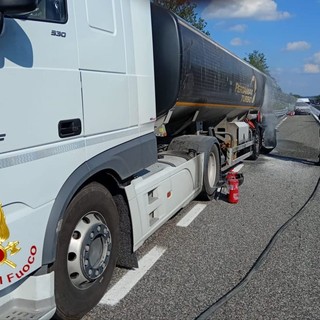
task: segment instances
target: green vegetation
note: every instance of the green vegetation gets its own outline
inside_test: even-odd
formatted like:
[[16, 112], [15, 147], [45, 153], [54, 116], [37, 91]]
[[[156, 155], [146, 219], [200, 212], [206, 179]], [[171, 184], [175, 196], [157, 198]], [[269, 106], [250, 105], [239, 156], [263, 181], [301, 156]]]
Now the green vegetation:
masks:
[[207, 23], [203, 18], [199, 17], [198, 18], [198, 13], [196, 13], [197, 4], [194, 2], [187, 0], [153, 0], [154, 3], [158, 5], [162, 6], [170, 10], [175, 13], [183, 19], [188, 22], [199, 30], [203, 32], [205, 34], [209, 36], [210, 32], [205, 29], [207, 25]]
[[249, 63], [256, 68], [262, 72], [270, 76], [269, 67], [267, 64], [265, 55], [263, 54], [265, 53], [261, 53], [257, 50], [252, 51], [254, 52], [248, 54], [248, 57], [245, 57], [244, 60]]

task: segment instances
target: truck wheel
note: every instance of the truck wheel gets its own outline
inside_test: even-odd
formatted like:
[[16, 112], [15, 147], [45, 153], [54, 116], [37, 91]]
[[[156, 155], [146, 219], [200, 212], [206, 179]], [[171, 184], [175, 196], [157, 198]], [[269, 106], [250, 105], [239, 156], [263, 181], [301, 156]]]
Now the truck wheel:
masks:
[[205, 154], [204, 164], [203, 181], [203, 189], [201, 194], [201, 198], [205, 198], [211, 200], [214, 196], [215, 193], [217, 189], [217, 185], [219, 181], [220, 175], [220, 162], [219, 157], [220, 159], [218, 148], [214, 143], [208, 153], [207, 151]]
[[264, 136], [263, 142], [261, 148], [261, 153], [264, 154], [268, 154], [272, 151], [274, 150], [274, 149], [277, 145], [277, 135], [276, 130], [273, 130], [272, 134], [270, 134], [266, 136]]
[[255, 132], [254, 133], [254, 138], [253, 151], [252, 155], [247, 159], [251, 160], [257, 160], [260, 154], [261, 144], [262, 140], [261, 139], [261, 133], [259, 128], [256, 128]]
[[261, 148], [261, 154], [265, 154], [265, 155], [270, 153], [270, 152], [274, 150], [275, 147], [271, 147], [267, 148], [263, 146]]
[[67, 208], [58, 239], [57, 247], [56, 260], [53, 267], [55, 274], [55, 287], [56, 313], [53, 319], [80, 319], [98, 303], [103, 296], [110, 281], [116, 262], [118, 254], [119, 236], [119, 219], [117, 209], [111, 195], [107, 189], [99, 183], [93, 182], [86, 186], [76, 195]]

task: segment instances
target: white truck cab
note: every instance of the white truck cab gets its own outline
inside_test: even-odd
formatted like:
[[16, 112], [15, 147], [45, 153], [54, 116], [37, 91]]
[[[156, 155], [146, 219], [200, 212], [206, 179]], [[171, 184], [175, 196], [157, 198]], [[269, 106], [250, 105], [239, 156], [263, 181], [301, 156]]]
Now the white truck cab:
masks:
[[[11, 316], [18, 310], [36, 318], [49, 317], [55, 312], [56, 303], [54, 296], [68, 304], [60, 310], [59, 317], [80, 316], [97, 303], [97, 289], [92, 284], [99, 277], [90, 275], [93, 269], [99, 276], [109, 268], [114, 269], [116, 257], [106, 250], [98, 262], [102, 267], [72, 270], [72, 261], [68, 265], [68, 281], [79, 273], [88, 280], [70, 282], [70, 286], [57, 288], [54, 277], [57, 272], [57, 257], [65, 223], [67, 209], [81, 189], [93, 187], [97, 198], [103, 194], [115, 205], [110, 196], [117, 186], [136, 173], [157, 161], [157, 151], [154, 133], [155, 107], [150, 4], [148, 0], [140, 1], [121, 0], [117, 1], [29, 0], [0, 0], [0, 80], [2, 104], [0, 122], [0, 178], [2, 187], [0, 193], [0, 318]], [[110, 227], [106, 233], [98, 232], [91, 242], [92, 251], [99, 250], [99, 242], [117, 246], [117, 232]], [[91, 221], [83, 232], [86, 236], [95, 227], [100, 228], [108, 224], [103, 214], [90, 217]], [[100, 297], [106, 289], [105, 283], [100, 291]], [[76, 311], [72, 304], [72, 295], [75, 305], [80, 306]], [[79, 263], [87, 263], [82, 252], [82, 259]], [[71, 219], [75, 228], [81, 226]], [[89, 296], [95, 296], [94, 302], [90, 302]], [[81, 252], [84, 239], [78, 246]], [[80, 293], [74, 297], [73, 289]], [[72, 229], [67, 236], [72, 237]]]

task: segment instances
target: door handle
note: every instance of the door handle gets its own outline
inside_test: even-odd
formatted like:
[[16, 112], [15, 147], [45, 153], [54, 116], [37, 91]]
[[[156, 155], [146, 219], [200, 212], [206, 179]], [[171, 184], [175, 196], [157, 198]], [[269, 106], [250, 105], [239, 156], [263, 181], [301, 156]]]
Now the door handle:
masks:
[[78, 135], [81, 133], [82, 129], [81, 125], [81, 121], [78, 117], [77, 119], [61, 120], [58, 125], [58, 129], [59, 137], [61, 138], [65, 138]]

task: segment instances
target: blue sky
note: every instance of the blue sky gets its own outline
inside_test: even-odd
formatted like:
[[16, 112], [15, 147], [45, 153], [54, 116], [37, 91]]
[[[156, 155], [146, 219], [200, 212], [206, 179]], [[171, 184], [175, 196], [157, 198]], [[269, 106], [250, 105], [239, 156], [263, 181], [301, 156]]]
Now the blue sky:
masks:
[[256, 49], [265, 55], [271, 74], [277, 81], [283, 91], [304, 96], [320, 95], [320, 0], [210, 0], [205, 1], [199, 1], [197, 9], [200, 16], [207, 21], [207, 29], [211, 34], [211, 38], [241, 58], [246, 57]]

